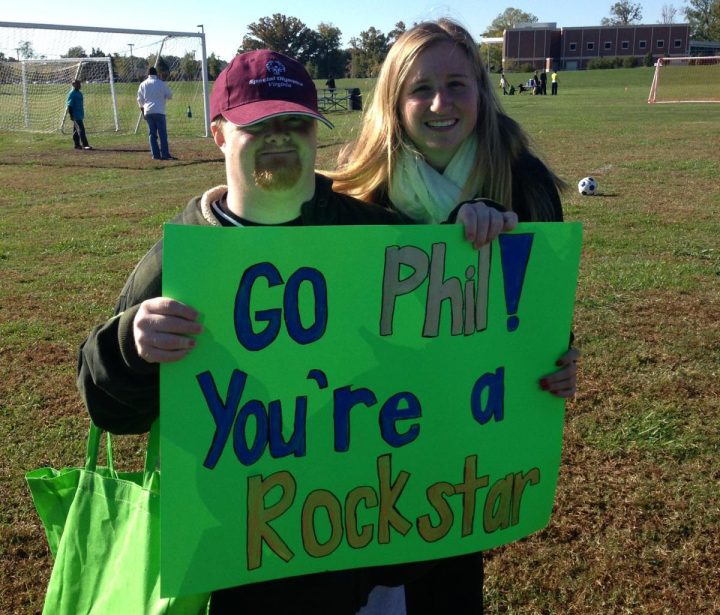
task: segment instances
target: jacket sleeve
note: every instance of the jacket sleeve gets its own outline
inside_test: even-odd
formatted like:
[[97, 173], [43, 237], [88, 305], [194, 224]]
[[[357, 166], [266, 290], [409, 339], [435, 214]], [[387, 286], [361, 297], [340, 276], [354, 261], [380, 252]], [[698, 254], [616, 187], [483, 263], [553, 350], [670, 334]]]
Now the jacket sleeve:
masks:
[[81, 346], [78, 357], [77, 386], [93, 422], [101, 428], [116, 434], [142, 433], [149, 430], [150, 426], [159, 414], [159, 365], [147, 363], [138, 356], [134, 343], [133, 330], [133, 321], [142, 301], [161, 294], [161, 250], [156, 246], [138, 265], [126, 283], [119, 300], [113, 317], [93, 329]]

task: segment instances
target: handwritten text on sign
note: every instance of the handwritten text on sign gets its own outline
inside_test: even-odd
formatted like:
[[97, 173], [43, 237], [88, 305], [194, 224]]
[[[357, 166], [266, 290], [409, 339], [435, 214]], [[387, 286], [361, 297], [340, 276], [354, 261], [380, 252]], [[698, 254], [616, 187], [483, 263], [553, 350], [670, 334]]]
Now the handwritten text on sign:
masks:
[[465, 243], [457, 227], [391, 227], [275, 229], [165, 228], [164, 292], [200, 310], [206, 330], [188, 359], [162, 368], [162, 581], [164, 594], [186, 593], [326, 570], [427, 559], [480, 550], [520, 538], [545, 526], [552, 506], [562, 435], [562, 402], [541, 391], [537, 383], [567, 346], [579, 250], [579, 228], [574, 225], [531, 225], [478, 252]]

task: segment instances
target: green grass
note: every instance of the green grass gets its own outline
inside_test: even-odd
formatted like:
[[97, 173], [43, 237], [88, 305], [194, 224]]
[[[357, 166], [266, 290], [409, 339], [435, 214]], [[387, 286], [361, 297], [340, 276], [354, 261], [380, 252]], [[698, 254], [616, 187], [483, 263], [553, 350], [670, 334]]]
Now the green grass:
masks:
[[[570, 186], [563, 199], [566, 218], [584, 224], [584, 244], [574, 330], [583, 353], [578, 394], [568, 407], [565, 448], [554, 515], [548, 528], [532, 537], [487, 554], [487, 613], [572, 615], [637, 614], [695, 615], [720, 612], [716, 575], [720, 567], [720, 503], [718, 464], [720, 449], [720, 162], [720, 105], [647, 105], [652, 68], [559, 73], [559, 96], [503, 96], [504, 108], [530, 132], [536, 148]], [[195, 138], [171, 127], [171, 148], [180, 161], [160, 165], [149, 159], [145, 135], [89, 134], [96, 152], [74, 152], [69, 135], [0, 133], [0, 356], [3, 377], [0, 381], [0, 485], [0, 613], [39, 613], [51, 561], [23, 479], [24, 471], [40, 466], [77, 464], [82, 458], [88, 418], [74, 386], [75, 352], [91, 327], [108, 317], [127, 274], [160, 234], [162, 223], [182, 208], [189, 198], [224, 180], [223, 159], [211, 139]], [[320, 128], [319, 168], [332, 167], [341, 145], [356, 133], [359, 113], [331, 113], [336, 130]], [[128, 467], [139, 463], [143, 440], [122, 438], [118, 454]], [[598, 178], [599, 196], [582, 198], [573, 187], [586, 174]], [[365, 103], [372, 83], [338, 80], [338, 87], [361, 87]], [[528, 75], [508, 74], [510, 84], [526, 80]], [[186, 109], [171, 107], [180, 121]]]

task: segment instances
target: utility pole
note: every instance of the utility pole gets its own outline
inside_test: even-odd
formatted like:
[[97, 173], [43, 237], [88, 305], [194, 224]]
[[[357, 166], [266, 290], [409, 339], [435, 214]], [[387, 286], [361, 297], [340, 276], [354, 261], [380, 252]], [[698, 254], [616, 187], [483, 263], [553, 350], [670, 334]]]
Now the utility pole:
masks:
[[135, 69], [133, 55], [133, 48], [135, 44], [133, 43], [128, 43], [128, 45], [130, 49], [130, 82], [134, 81], [135, 73]]

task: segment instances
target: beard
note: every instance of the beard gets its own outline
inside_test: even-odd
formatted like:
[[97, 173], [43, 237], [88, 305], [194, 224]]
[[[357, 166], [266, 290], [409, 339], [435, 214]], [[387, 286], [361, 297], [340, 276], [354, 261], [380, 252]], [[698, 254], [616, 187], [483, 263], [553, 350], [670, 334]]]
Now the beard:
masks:
[[253, 175], [256, 185], [263, 190], [272, 191], [276, 191], [289, 190], [297, 184], [302, 174], [302, 165], [300, 159], [296, 157], [291, 160], [276, 160], [272, 158], [265, 160], [261, 160], [256, 163]]

